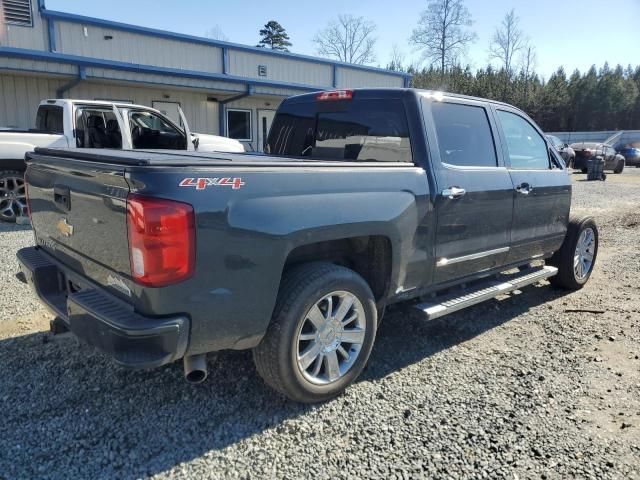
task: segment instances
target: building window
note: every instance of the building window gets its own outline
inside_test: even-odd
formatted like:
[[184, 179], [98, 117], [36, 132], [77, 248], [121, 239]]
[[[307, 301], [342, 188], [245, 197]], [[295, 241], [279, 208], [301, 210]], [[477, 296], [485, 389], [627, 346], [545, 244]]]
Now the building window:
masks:
[[0, 3], [3, 9], [4, 19], [7, 24], [26, 26], [33, 26], [32, 10], [31, 5], [31, 0], [4, 0]]
[[251, 110], [227, 109], [227, 125], [228, 137], [234, 139], [241, 141], [246, 141], [248, 142], [252, 140], [251, 115]]

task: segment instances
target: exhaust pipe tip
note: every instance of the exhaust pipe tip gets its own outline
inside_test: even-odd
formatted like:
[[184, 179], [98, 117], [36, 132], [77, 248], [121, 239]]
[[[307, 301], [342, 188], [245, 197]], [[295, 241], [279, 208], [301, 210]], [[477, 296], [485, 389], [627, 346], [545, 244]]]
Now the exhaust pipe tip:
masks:
[[208, 375], [208, 373], [205, 354], [198, 354], [200, 355], [185, 356], [183, 361], [184, 367], [184, 375], [187, 382], [191, 384], [199, 384], [205, 381]]

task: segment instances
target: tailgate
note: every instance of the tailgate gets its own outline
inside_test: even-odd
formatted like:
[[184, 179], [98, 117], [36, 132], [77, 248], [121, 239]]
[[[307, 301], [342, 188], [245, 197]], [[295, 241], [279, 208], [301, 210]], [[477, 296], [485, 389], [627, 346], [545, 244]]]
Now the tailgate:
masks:
[[60, 157], [54, 157], [32, 153], [28, 155], [29, 165], [26, 175], [31, 216], [37, 244], [56, 259], [71, 269], [101, 284], [113, 286], [121, 293], [119, 286], [123, 284], [121, 277], [130, 278], [130, 268], [127, 232], [126, 202], [129, 186], [124, 176], [125, 166], [82, 161]]

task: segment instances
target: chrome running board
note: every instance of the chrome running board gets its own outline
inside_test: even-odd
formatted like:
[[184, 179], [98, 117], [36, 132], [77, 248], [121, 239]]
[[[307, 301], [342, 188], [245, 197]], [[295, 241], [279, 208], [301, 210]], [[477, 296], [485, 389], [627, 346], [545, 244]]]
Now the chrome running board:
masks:
[[493, 298], [501, 294], [507, 293], [556, 275], [558, 271], [556, 267], [548, 266], [532, 268], [512, 274], [501, 274], [498, 280], [491, 280], [479, 283], [453, 294], [446, 294], [415, 306], [426, 315], [426, 320], [432, 320]]

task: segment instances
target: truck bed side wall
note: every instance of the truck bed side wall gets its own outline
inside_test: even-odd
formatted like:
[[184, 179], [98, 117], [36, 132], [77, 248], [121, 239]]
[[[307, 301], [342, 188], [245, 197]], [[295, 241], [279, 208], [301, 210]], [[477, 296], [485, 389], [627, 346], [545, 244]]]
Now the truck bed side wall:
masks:
[[[175, 305], [182, 305], [192, 316], [190, 354], [230, 348], [240, 349], [255, 346], [266, 331], [275, 303], [281, 277], [288, 255], [298, 247], [319, 242], [366, 236], [382, 236], [388, 238], [392, 247], [392, 271], [389, 291], [394, 293], [400, 285], [406, 286], [407, 272], [419, 270], [413, 263], [423, 264], [429, 252], [417, 254], [423, 246], [416, 245], [416, 232], [428, 211], [429, 191], [425, 170], [411, 166], [387, 167], [345, 167], [325, 168], [296, 166], [296, 167], [252, 169], [188, 169], [188, 176], [175, 169], [131, 169], [129, 181], [134, 192], [162, 196], [175, 191], [171, 198], [193, 204], [196, 213], [197, 233], [197, 263], [195, 276], [179, 285], [161, 289], [145, 289], [132, 285], [138, 310], [144, 313], [163, 314], [175, 313]], [[198, 190], [196, 186], [177, 187], [186, 178], [191, 178], [194, 173], [202, 178], [239, 178], [243, 185], [236, 189], [229, 185], [211, 186]]]

